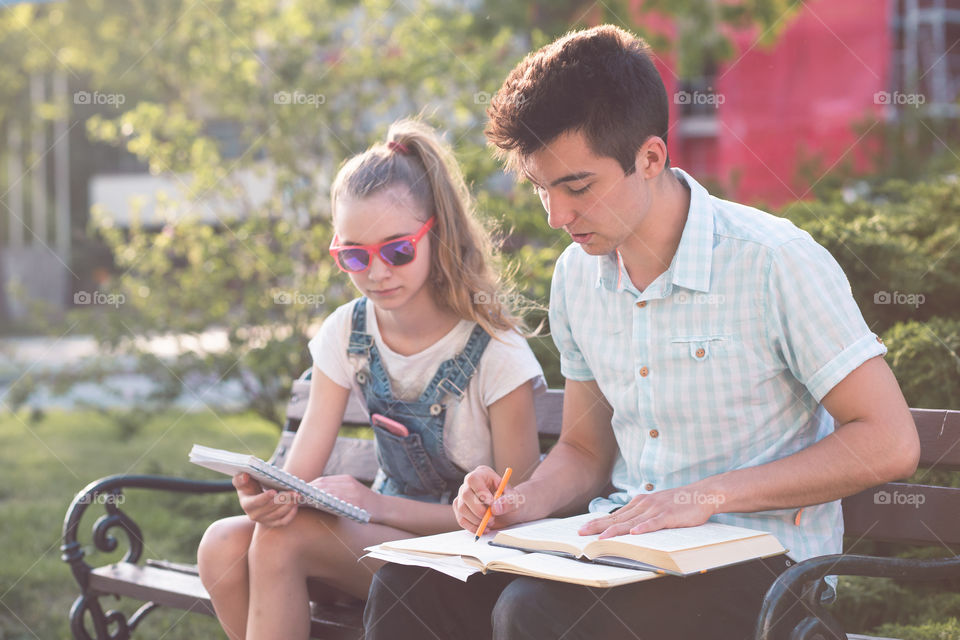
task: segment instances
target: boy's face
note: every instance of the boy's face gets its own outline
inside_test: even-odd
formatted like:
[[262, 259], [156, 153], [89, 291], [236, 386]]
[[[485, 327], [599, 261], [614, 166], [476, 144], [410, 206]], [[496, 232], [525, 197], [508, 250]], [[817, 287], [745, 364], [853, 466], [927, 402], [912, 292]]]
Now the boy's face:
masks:
[[636, 233], [647, 216], [651, 202], [650, 187], [640, 165], [634, 173], [627, 176], [615, 158], [598, 156], [592, 152], [582, 132], [564, 132], [546, 146], [524, 158], [522, 165], [525, 175], [533, 184], [547, 212], [549, 226], [563, 229], [590, 255], [603, 255], [615, 250]]

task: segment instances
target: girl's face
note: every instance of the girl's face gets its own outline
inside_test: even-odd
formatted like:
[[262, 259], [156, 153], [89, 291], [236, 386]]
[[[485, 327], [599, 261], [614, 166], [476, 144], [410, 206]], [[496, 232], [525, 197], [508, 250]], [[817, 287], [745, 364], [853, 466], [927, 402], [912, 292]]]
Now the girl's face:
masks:
[[[405, 186], [392, 186], [366, 197], [356, 199], [346, 194], [338, 200], [334, 226], [340, 246], [377, 244], [392, 239], [417, 233], [432, 212], [424, 211], [414, 200]], [[430, 300], [431, 293], [427, 284], [430, 270], [431, 234], [427, 232], [416, 245], [416, 254], [413, 261], [403, 266], [393, 266], [387, 263], [376, 253], [371, 256], [369, 267], [364, 272], [348, 273], [354, 285], [379, 308], [394, 311], [423, 300]]]

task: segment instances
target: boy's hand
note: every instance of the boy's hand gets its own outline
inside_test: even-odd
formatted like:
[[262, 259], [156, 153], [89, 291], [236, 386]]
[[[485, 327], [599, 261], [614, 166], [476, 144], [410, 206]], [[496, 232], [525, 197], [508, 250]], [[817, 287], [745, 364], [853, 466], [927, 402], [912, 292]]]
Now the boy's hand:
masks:
[[466, 476], [452, 505], [459, 525], [470, 532], [475, 533], [486, 512], [488, 506], [492, 504], [492, 516], [487, 525], [487, 530], [494, 530], [522, 520], [519, 511], [523, 496], [508, 484], [500, 498], [493, 502], [493, 497], [501, 481], [501, 476], [489, 467], [480, 466]]

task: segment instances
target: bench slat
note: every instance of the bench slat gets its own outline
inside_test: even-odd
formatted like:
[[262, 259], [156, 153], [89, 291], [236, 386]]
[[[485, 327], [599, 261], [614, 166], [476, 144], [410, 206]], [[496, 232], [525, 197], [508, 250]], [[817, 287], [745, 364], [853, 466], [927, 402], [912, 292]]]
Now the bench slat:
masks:
[[[163, 561], [150, 561], [153, 565], [142, 566], [124, 562], [117, 563], [93, 569], [90, 578], [90, 587], [94, 592], [131, 598], [136, 600], [156, 603], [162, 606], [213, 615], [214, 611], [209, 597], [193, 565], [177, 565], [171, 562], [171, 568], [164, 568]], [[333, 640], [350, 638], [355, 640], [362, 632], [362, 609], [358, 607], [311, 603], [311, 637]]]
[[845, 534], [854, 537], [916, 544], [949, 545], [960, 545], [960, 520], [957, 516], [960, 511], [960, 489], [900, 483], [890, 483], [873, 488], [843, 499], [843, 510]]
[[920, 465], [926, 467], [934, 467], [947, 470], [960, 470], [960, 411], [946, 410], [911, 409], [911, 413], [917, 426], [921, 447]]
[[124, 596], [143, 601], [152, 601], [164, 606], [213, 615], [213, 610], [209, 597], [198, 576], [151, 566], [141, 566], [125, 562], [121, 562], [96, 568], [90, 574], [90, 587], [100, 593]]
[[324, 471], [324, 475], [347, 474], [366, 484], [372, 483], [378, 468], [375, 450], [374, 441], [341, 436], [337, 438], [335, 445]]
[[[535, 404], [537, 417], [538, 431], [541, 435], [558, 435], [560, 431], [562, 409], [563, 393], [562, 389], [550, 389], [535, 396]], [[298, 380], [294, 382], [290, 401], [287, 407], [286, 417], [290, 422], [298, 423], [303, 418], [309, 393], [309, 381]], [[363, 403], [355, 394], [351, 394], [344, 416], [344, 424], [368, 424], [369, 418], [367, 411]]]

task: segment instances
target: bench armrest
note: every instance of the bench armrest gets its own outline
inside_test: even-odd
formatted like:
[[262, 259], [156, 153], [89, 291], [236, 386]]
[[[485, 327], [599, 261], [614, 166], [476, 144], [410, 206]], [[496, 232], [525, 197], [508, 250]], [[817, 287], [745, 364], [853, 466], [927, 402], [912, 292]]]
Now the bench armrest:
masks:
[[[840, 575], [897, 578], [911, 580], [935, 580], [960, 576], [960, 556], [935, 559], [910, 559], [838, 554], [812, 558], [798, 563], [783, 572], [771, 586], [765, 596], [755, 632], [755, 640], [811, 640], [818, 637], [846, 639], [840, 623], [821, 605], [820, 597], [823, 590], [823, 578], [830, 575]], [[806, 616], [792, 629], [774, 628], [796, 604], [798, 598]]]
[[77, 493], [67, 510], [62, 531], [61, 559], [69, 564], [74, 575], [82, 590], [86, 593], [91, 567], [83, 560], [85, 553], [77, 538], [80, 522], [87, 508], [93, 504], [101, 504], [107, 513], [99, 517], [93, 525], [93, 543], [98, 550], [106, 552], [114, 551], [118, 544], [117, 538], [109, 532], [117, 526], [125, 533], [129, 547], [123, 558], [125, 562], [138, 562], [143, 548], [143, 538], [139, 526], [117, 506], [123, 503], [122, 495], [125, 488], [136, 488], [198, 494], [226, 492], [235, 490], [231, 481], [200, 481], [173, 477], [142, 475], [115, 475], [96, 480]]

